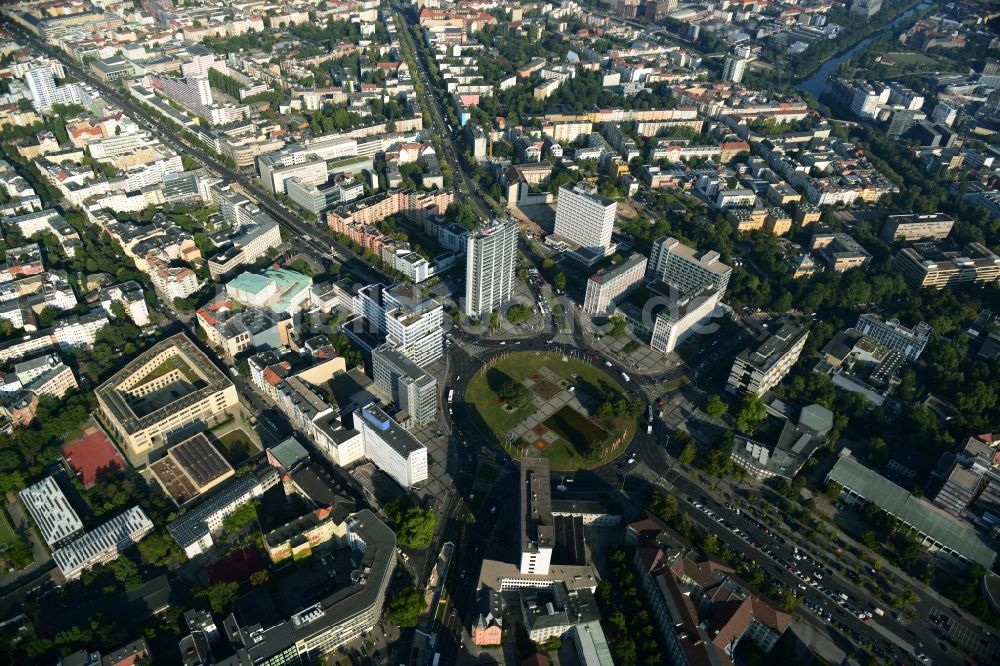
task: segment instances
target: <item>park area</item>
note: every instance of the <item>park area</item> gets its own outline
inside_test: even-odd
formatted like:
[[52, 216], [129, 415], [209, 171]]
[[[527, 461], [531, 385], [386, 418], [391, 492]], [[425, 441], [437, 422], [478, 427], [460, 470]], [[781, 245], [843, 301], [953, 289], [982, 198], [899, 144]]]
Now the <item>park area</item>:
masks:
[[566, 471], [596, 467], [604, 464], [624, 451], [635, 432], [635, 405], [624, 396], [622, 387], [604, 370], [579, 359], [548, 352], [517, 352], [498, 357], [486, 365], [470, 382], [465, 394], [465, 402], [472, 408], [470, 412], [494, 441], [514, 456], [539, 456], [548, 458], [552, 469]]

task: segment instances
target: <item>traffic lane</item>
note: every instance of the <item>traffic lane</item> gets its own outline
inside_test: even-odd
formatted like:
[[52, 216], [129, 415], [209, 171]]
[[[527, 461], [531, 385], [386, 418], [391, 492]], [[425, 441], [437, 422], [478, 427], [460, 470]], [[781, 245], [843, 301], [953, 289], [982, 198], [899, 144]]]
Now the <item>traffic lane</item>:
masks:
[[[160, 126], [154, 116], [114, 90], [98, 80], [89, 73], [77, 67], [63, 52], [56, 50], [25, 34], [25, 38], [40, 50], [61, 61], [67, 69], [99, 90], [138, 121], [143, 123], [159, 137], [171, 139], [174, 143], [170, 144], [177, 152], [192, 156], [222, 175], [238, 182], [260, 198], [259, 204], [298, 234], [307, 235], [318, 231], [330, 245], [342, 254], [358, 260], [361, 259], [346, 247], [339, 244], [322, 229], [310, 227], [294, 217], [286, 208], [242, 174], [227, 167], [208, 155], [206, 151], [183, 140], [171, 130]], [[383, 278], [388, 277], [373, 267], [364, 264], [368, 271], [372, 271]]]
[[[843, 609], [846, 613], [848, 622], [845, 622], [852, 634], [859, 634], [866, 639], [876, 645], [885, 640], [883, 635], [855, 615], [845, 611], [848, 609]], [[847, 602], [853, 608], [857, 597], [870, 598], [871, 595], [865, 590], [849, 584], [843, 585], [844, 580], [839, 583], [831, 576], [832, 579], [831, 584], [821, 586], [829, 589], [834, 593], [842, 593], [847, 594], [848, 598]], [[788, 577], [796, 581], [794, 589], [802, 591], [798, 586], [802, 579], [800, 576], [795, 575], [794, 571], [789, 571], [786, 565], [776, 559], [771, 555], [761, 549], [760, 544], [768, 542], [762, 540], [768, 537], [760, 537], [760, 541], [747, 529], [740, 528], [753, 539], [756, 544], [749, 546], [763, 556], [768, 557], [778, 565], [779, 565]], [[913, 636], [918, 639], [924, 638], [932, 641], [933, 637], [928, 635], [923, 637], [911, 627], [904, 627], [887, 615], [879, 618], [879, 623], [891, 631], [899, 636], [904, 637], [908, 634]], [[779, 553], [778, 558], [782, 560], [800, 562], [802, 560], [794, 560], [794, 549], [796, 546], [792, 542], [793, 536], [781, 537], [786, 541], [780, 545], [786, 549], [782, 552], [788, 556], [783, 558]], [[934, 652], [941, 652], [932, 648], [928, 650], [932, 643], [927, 643], [927, 640], [921, 640], [924, 645], [924, 652], [929, 654], [932, 658], [941, 656]], [[716, 502], [714, 507], [706, 507], [712, 509], [717, 515], [721, 515], [722, 508]], [[735, 514], [731, 512], [723, 516], [724, 520], [729, 521], [733, 525], [732, 520]], [[687, 505], [704, 514], [704, 512], [696, 507], [688, 501], [678, 503], [682, 505]], [[699, 497], [697, 495], [690, 495], [694, 497], [700, 502], [709, 498], [706, 494]], [[745, 539], [736, 534], [734, 536], [744, 542]], [[691, 490], [700, 493], [702, 489], [696, 488]], [[878, 607], [873, 602], [872, 607], [874, 608]], [[825, 600], [832, 601], [832, 597]], [[732, 531], [725, 529], [726, 533]], [[813, 590], [812, 586], [806, 586]], [[838, 609], [841, 604], [837, 604]], [[724, 523], [721, 527], [725, 528]]]
[[[708, 517], [701, 511], [686, 501], [681, 500], [678, 504], [678, 508], [686, 513], [702, 529], [713, 534], [745, 561], [757, 562], [758, 558], [765, 558], [765, 554], [736, 534], [711, 520], [703, 520]], [[810, 614], [805, 616], [816, 629], [830, 638], [848, 653], [862, 648], [828, 624]], [[797, 579], [789, 572], [783, 568], [776, 568], [771, 575], [785, 587], [798, 592]], [[849, 618], [844, 617], [844, 623], [852, 630], [864, 637], [866, 631], [870, 633], [873, 629], [855, 618], [852, 626]], [[876, 638], [870, 640], [877, 642]]]

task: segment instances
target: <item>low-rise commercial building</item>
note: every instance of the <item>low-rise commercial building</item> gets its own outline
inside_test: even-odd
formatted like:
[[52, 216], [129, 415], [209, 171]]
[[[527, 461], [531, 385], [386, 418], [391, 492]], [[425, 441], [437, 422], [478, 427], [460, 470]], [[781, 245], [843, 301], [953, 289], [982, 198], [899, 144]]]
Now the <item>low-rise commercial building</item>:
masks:
[[83, 530], [82, 522], [53, 477], [50, 476], [20, 491], [19, 496], [38, 527], [43, 539], [50, 547], [66, 542]]
[[996, 557], [996, 544], [922, 498], [917, 498], [902, 488], [856, 461], [845, 451], [827, 475], [826, 480], [835, 482], [843, 488], [843, 497], [850, 504], [864, 505], [870, 502], [915, 531], [921, 540], [921, 544], [945, 563], [963, 568], [970, 562], [990, 569]]

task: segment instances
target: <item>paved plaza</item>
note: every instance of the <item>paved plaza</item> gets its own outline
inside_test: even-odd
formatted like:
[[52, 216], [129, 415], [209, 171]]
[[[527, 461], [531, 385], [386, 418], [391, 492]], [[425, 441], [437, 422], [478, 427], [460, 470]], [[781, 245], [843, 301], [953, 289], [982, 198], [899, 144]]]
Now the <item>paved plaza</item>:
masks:
[[599, 404], [598, 398], [576, 388], [569, 390], [572, 384], [547, 367], [542, 366], [521, 382], [532, 392], [532, 403], [536, 410], [523, 421], [506, 433], [506, 441], [515, 441], [519, 438], [541, 450], [554, 443], [563, 436], [543, 425], [547, 419], [564, 407], [569, 407], [583, 415], [589, 416], [594, 414]]

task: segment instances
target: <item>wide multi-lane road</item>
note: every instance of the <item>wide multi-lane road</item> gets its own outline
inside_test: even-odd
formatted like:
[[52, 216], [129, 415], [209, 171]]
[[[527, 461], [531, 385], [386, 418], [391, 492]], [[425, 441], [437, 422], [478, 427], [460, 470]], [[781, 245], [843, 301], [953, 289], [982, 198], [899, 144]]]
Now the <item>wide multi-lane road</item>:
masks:
[[136, 104], [119, 90], [103, 83], [86, 70], [80, 67], [64, 53], [41, 41], [18, 26], [8, 23], [7, 27], [11, 32], [34, 48], [61, 62], [66, 70], [79, 80], [86, 82], [158, 137], [160, 141], [180, 154], [185, 155], [207, 167], [225, 179], [237, 182], [249, 196], [256, 200], [259, 206], [270, 214], [302, 243], [311, 250], [324, 257], [338, 260], [356, 277], [371, 282], [389, 282], [388, 276], [364, 261], [354, 252], [337, 241], [330, 232], [321, 226], [308, 224], [290, 209], [261, 187], [254, 177], [226, 166], [200, 146], [187, 140], [163, 125], [162, 120], [146, 109]]

